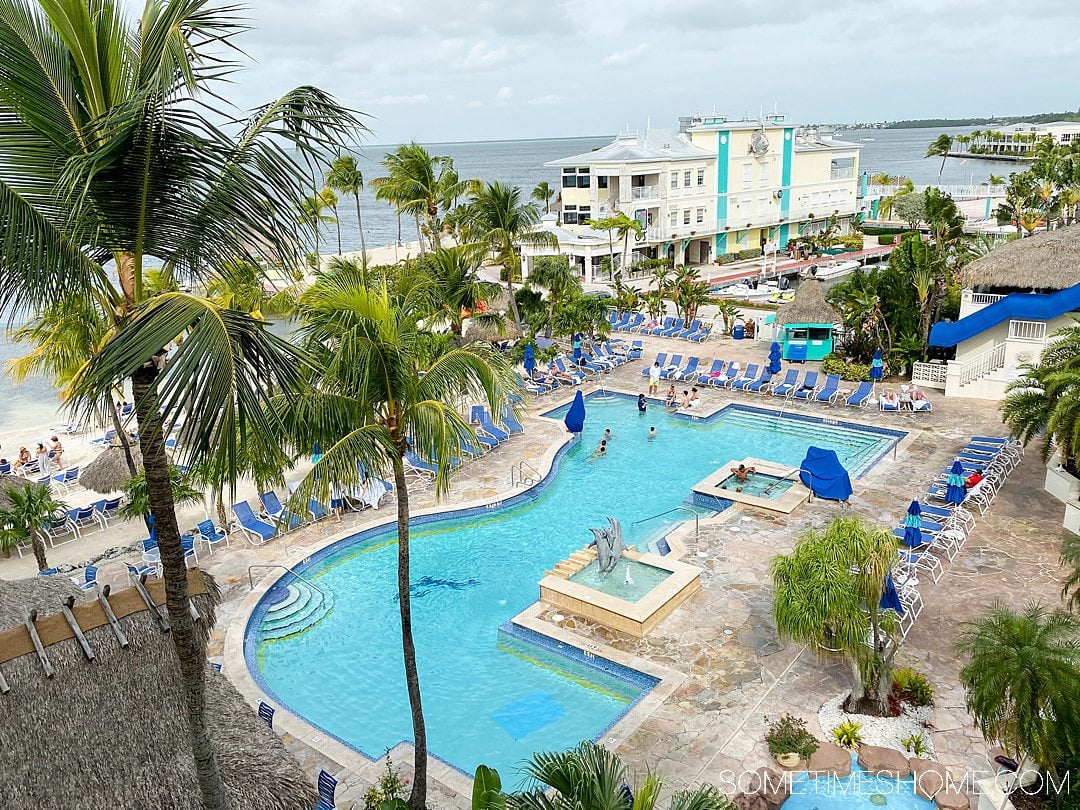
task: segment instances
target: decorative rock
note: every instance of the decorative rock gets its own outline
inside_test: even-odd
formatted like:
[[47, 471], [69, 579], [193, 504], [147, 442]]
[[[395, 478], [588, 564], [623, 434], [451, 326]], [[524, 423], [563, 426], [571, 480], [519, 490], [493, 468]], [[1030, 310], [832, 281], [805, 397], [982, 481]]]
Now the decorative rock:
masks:
[[748, 786], [749, 791], [763, 798], [767, 803], [769, 810], [778, 810], [790, 795], [790, 783], [782, 774], [772, 768], [762, 767], [753, 773], [749, 779]]
[[914, 781], [915, 792], [920, 796], [929, 800], [933, 799], [937, 793], [950, 783], [950, 779], [947, 769], [939, 763], [927, 759], [912, 757], [908, 762]]
[[769, 810], [769, 806], [764, 798], [756, 794], [749, 794], [742, 792], [738, 792], [732, 798], [732, 802], [738, 810]]
[[957, 786], [950, 786], [950, 788], [939, 791], [935, 796], [933, 800], [939, 810], [970, 810], [970, 802], [967, 796], [961, 792]]
[[911, 772], [907, 757], [898, 751], [892, 749], [864, 744], [860, 746], [857, 760], [860, 767], [873, 775], [894, 778], [905, 778], [910, 776]]
[[845, 777], [849, 776], [851, 771], [851, 757], [848, 751], [830, 742], [822, 742], [809, 760], [808, 769], [810, 777], [826, 776]]

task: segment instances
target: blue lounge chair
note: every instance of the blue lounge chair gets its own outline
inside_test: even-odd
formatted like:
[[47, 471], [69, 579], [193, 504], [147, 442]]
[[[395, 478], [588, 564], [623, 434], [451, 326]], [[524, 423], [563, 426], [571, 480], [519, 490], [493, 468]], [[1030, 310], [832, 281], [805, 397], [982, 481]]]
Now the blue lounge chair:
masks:
[[759, 364], [748, 364], [742, 375], [738, 378], [730, 381], [727, 387], [733, 390], [743, 390], [751, 383], [757, 379], [759, 371]]
[[[667, 353], [658, 353], [654, 362], [659, 364], [662, 370], [667, 364]], [[648, 378], [652, 364], [649, 365], [641, 371], [641, 376]]]
[[474, 430], [475, 443], [471, 441], [468, 437], [462, 436], [460, 442], [462, 450], [469, 455], [477, 458], [485, 454], [484, 453], [497, 447], [500, 441], [480, 430]]
[[158, 566], [144, 563], [137, 566], [130, 563], [125, 563], [128, 579], [130, 583], [140, 581], [143, 576], [158, 576], [159, 573]]
[[279, 533], [276, 527], [255, 516], [249, 504], [245, 501], [233, 505], [232, 510], [240, 528], [254, 545], [263, 545]]
[[109, 430], [101, 437], [90, 441], [90, 445], [100, 448], [105, 448], [109, 447], [116, 436], [116, 430]]
[[11, 462], [7, 462], [0, 465], [0, 476], [12, 475], [12, 466]]
[[52, 567], [54, 568], [50, 568], [38, 571], [38, 576], [48, 576], [53, 575], [59, 573], [58, 568]]
[[674, 375], [680, 371], [683, 356], [680, 354], [672, 355], [666, 366], [662, 365], [661, 372], [661, 379], [675, 379]]
[[273, 720], [275, 712], [274, 708], [265, 702], [260, 700], [258, 707], [258, 716], [271, 728], [273, 728]]
[[790, 398], [809, 401], [816, 393], [819, 388], [818, 379], [820, 374], [816, 371], [806, 371], [802, 383], [794, 388], [790, 393]]
[[326, 518], [330, 513], [329, 507], [315, 498], [310, 498], [308, 505], [308, 511], [312, 521], [313, 522]]
[[711, 331], [709, 326], [705, 325], [700, 325], [698, 330], [688, 335], [686, 339], [693, 342], [705, 342], [710, 335]]
[[51, 478], [53, 484], [62, 488], [66, 491], [69, 487], [77, 482], [79, 474], [79, 467], [75, 466], [64, 470]]
[[616, 367], [626, 362], [625, 356], [612, 351], [609, 344], [598, 344], [593, 347], [593, 354], [602, 361], [610, 364], [612, 368]]
[[216, 526], [213, 521], [208, 519], [201, 522], [197, 525], [197, 530], [199, 538], [206, 544], [208, 550], [212, 553], [212, 548], [223, 541], [228, 547], [228, 540], [226, 532], [222, 529]]
[[[77, 540], [81, 535], [77, 526], [71, 517], [71, 511], [59, 520], [52, 521], [48, 526], [44, 528], [44, 532], [49, 539], [50, 543], [53, 547]], [[59, 538], [67, 537], [70, 535], [69, 539], [58, 542]]]
[[266, 517], [280, 529], [290, 531], [307, 523], [300, 515], [284, 507], [275, 491], [259, 493], [259, 499]]
[[587, 370], [597, 374], [603, 374], [609, 370], [606, 364], [598, 364], [588, 353], [582, 353], [581, 357], [575, 361], [578, 368]]
[[87, 565], [84, 570], [82, 578], [74, 577], [71, 578], [72, 582], [78, 586], [81, 590], [85, 591], [94, 590], [97, 586], [98, 567], [93, 565]]
[[853, 407], [865, 407], [873, 391], [873, 382], [862, 381], [856, 389], [845, 401], [845, 405]]
[[505, 405], [502, 410], [501, 416], [502, 420], [502, 424], [510, 434], [520, 434], [524, 433], [524, 429], [522, 425], [515, 416], [513, 410], [510, 405]]
[[825, 383], [820, 390], [816, 392], [813, 398], [816, 402], [832, 404], [839, 395], [839, 389], [840, 379], [839, 375], [830, 374], [826, 376]]
[[644, 315], [639, 312], [638, 313], [634, 313], [628, 322], [618, 329], [620, 331], [627, 332], [631, 332], [640, 327], [644, 320]]
[[471, 420], [479, 425], [483, 432], [494, 439], [499, 442], [505, 441], [510, 438], [510, 433], [497, 426], [492, 420], [486, 409], [482, 406], [473, 406], [471, 409]]
[[633, 360], [641, 359], [643, 354], [642, 340], [633, 340], [628, 351], [628, 359]]
[[556, 358], [554, 361], [557, 369], [563, 374], [569, 375], [572, 379], [575, 385], [580, 384], [586, 380], [586, 375], [580, 371], [574, 370], [568, 370], [562, 358]]
[[336, 806], [335, 801], [335, 794], [338, 781], [325, 770], [321, 770], [318, 779], [318, 800], [313, 810], [335, 810]]
[[663, 322], [659, 325], [651, 329], [643, 329], [639, 332], [644, 335], [656, 336], [660, 335], [664, 331], [672, 327], [675, 319], [672, 317], [665, 317]]
[[699, 375], [698, 367], [701, 360], [697, 357], [691, 357], [683, 368], [675, 375], [671, 378], [683, 381], [691, 381], [697, 378]]
[[700, 320], [696, 318], [692, 320], [690, 324], [686, 326], [680, 331], [674, 334], [673, 337], [680, 339], [686, 339], [691, 335], [700, 330], [701, 324]]
[[741, 370], [738, 361], [732, 361], [719, 377], [710, 378], [709, 385], [724, 388], [731, 382], [737, 379]]
[[718, 376], [722, 374], [725, 361], [722, 359], [713, 359], [712, 363], [709, 369], [700, 373], [698, 377], [698, 382], [701, 383], [708, 384], [709, 380], [715, 376]]
[[93, 504], [73, 509], [68, 512], [69, 519], [73, 522], [81, 529], [87, 526], [94, 525], [100, 526], [101, 524]]
[[620, 331], [622, 327], [629, 323], [631, 319], [631, 313], [627, 312], [620, 317], [618, 317], [616, 313], [613, 313], [611, 323], [611, 327], [613, 331]]
[[669, 337], [673, 336], [685, 328], [685, 318], [677, 318], [673, 324], [669, 327], [660, 331], [658, 336]]
[[198, 563], [197, 552], [195, 548], [195, 542], [197, 535], [181, 535], [181, 545], [186, 564], [190, 567], [193, 560], [196, 565]]
[[882, 398], [879, 402], [879, 409], [884, 412], [900, 412], [900, 402], [889, 403]]
[[784, 377], [780, 382], [774, 383], [769, 387], [768, 392], [773, 396], [787, 397], [796, 386], [798, 382], [799, 372], [797, 369], [789, 368]]
[[765, 368], [758, 379], [751, 382], [743, 387], [742, 390], [752, 393], [761, 393], [770, 384], [772, 377], [772, 373]]

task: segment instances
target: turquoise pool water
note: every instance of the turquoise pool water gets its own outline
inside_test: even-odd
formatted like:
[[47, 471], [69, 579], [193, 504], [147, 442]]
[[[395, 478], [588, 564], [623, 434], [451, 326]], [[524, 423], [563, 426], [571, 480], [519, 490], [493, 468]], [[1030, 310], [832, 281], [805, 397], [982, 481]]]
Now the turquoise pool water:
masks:
[[[413, 620], [431, 753], [470, 774], [480, 762], [496, 767], [512, 781], [521, 763], [534, 751], [566, 748], [584, 739], [598, 739], [650, 685], [647, 677], [614, 679], [579, 661], [569, 672], [566, 657], [521, 641], [529, 650], [509, 649], [499, 627], [538, 598], [538, 583], [547, 569], [593, 539], [587, 528], [605, 525], [608, 514], [622, 521], [626, 543], [643, 543], [664, 529], [660, 521], [633, 524], [682, 503], [693, 485], [726, 461], [750, 456], [796, 466], [811, 443], [834, 449], [853, 475], [863, 472], [903, 434], [875, 433], [733, 407], [707, 421], [672, 418], [655, 405], [645, 417], [639, 416], [633, 398], [589, 399], [583, 439], [564, 454], [557, 472], [543, 489], [464, 517], [425, 522], [412, 532]], [[412, 736], [401, 658], [396, 595], [396, 543], [391, 531], [381, 530], [341, 542], [310, 559], [299, 571], [333, 596], [334, 608], [324, 619], [302, 634], [275, 641], [262, 641], [257, 633], [266, 604], [261, 604], [250, 620], [245, 654], [255, 677], [273, 699], [372, 758]], [[591, 457], [605, 427], [616, 435], [607, 458]], [[646, 440], [651, 425], [657, 426], [658, 438]]]
[[569, 577], [571, 581], [629, 602], [636, 602], [671, 575], [669, 571], [632, 560], [624, 559], [617, 564], [615, 570], [607, 574], [600, 574], [599, 563], [595, 560]]
[[880, 808], [891, 810], [933, 810], [936, 806], [934, 802], [922, 798], [914, 792], [914, 780], [910, 778], [900, 780], [872, 775], [859, 767], [853, 758], [851, 774], [844, 778], [823, 777], [813, 778], [803, 773], [792, 778], [791, 795], [784, 804], [784, 810], [873, 810]]
[[744, 481], [739, 481], [735, 475], [731, 474], [718, 485], [718, 494], [723, 498], [723, 489], [734, 490], [738, 488], [744, 494], [773, 499], [777, 499], [794, 485], [794, 473], [791, 479], [782, 479], [777, 476], [759, 473], [749, 475]]

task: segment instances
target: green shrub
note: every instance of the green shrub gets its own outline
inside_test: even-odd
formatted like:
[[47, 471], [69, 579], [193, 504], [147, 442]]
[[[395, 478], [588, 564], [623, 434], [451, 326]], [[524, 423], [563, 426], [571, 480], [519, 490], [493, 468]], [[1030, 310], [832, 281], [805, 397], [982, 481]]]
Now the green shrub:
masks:
[[807, 759], [818, 749], [819, 743], [808, 730], [805, 720], [786, 714], [777, 721], [771, 724], [765, 736], [769, 751], [774, 756], [792, 753], [796, 753]]
[[901, 226], [879, 225], [864, 225], [862, 229], [864, 234], [873, 236], [877, 235], [894, 234], [900, 233], [904, 230]]
[[895, 244], [896, 240], [896, 234], [879, 234], [877, 237], [877, 243], [880, 245], [888, 245]]
[[870, 381], [870, 364], [850, 363], [839, 354], [831, 353], [823, 358], [821, 370], [824, 374], [836, 374], [845, 380], [857, 382]]
[[736, 254], [738, 259], [741, 260], [757, 258], [762, 256], [762, 251], [760, 247], [758, 248], [752, 248], [741, 250]]
[[850, 721], [845, 721], [832, 729], [832, 733], [835, 743], [843, 748], [850, 749], [854, 749], [858, 744], [862, 742], [861, 727], [861, 723]]
[[854, 233], [846, 235], [840, 237], [840, 244], [849, 249], [855, 251], [864, 249], [864, 241], [862, 233]]
[[365, 810], [376, 810], [386, 803], [397, 805], [402, 802], [405, 794], [405, 783], [393, 763], [387, 750], [385, 766], [385, 773], [381, 775], [377, 782], [371, 786], [367, 792], [363, 795], [362, 800]]
[[921, 757], [928, 753], [928, 749], [922, 732], [902, 739], [901, 743], [904, 747], [905, 751], [915, 757]]
[[716, 262], [718, 265], [722, 265], [733, 262], [738, 258], [737, 254], [731, 253], [727, 253], [725, 254], [721, 254], [716, 257]]
[[926, 676], [922, 673], [910, 667], [896, 669], [893, 673], [892, 684], [893, 694], [900, 700], [915, 706], [925, 706], [932, 705], [933, 699], [933, 688]]

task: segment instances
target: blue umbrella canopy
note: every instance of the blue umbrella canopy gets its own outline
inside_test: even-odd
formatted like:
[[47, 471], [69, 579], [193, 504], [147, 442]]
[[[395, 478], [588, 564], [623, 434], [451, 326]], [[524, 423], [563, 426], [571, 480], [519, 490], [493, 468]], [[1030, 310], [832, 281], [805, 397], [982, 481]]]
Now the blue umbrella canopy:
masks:
[[905, 612], [891, 574], [885, 575], [883, 591], [880, 600], [880, 608], [884, 610], [891, 609], [902, 616]]
[[958, 504], [962, 503], [966, 495], [966, 488], [964, 480], [963, 468], [959, 460], [955, 460], [951, 466], [947, 480], [945, 499], [949, 503]]
[[531, 375], [535, 366], [535, 364], [533, 344], [531, 342], [526, 345], [524, 352], [524, 359], [523, 364], [527, 373]]
[[573, 356], [575, 363], [582, 357], [581, 341], [581, 337], [580, 333], [575, 333], [573, 337]]
[[869, 374], [871, 380], [878, 381], [882, 379], [883, 375], [883, 367], [882, 352], [879, 347], [875, 352], [873, 357]]
[[915, 547], [922, 544], [921, 527], [922, 529], [921, 507], [917, 501], [913, 500], [909, 506], [906, 516], [903, 523], [905, 531], [902, 540], [904, 544], [910, 547]]
[[781, 348], [778, 342], [773, 342], [770, 349], [768, 371], [772, 374], [780, 373], [782, 356]]
[[564, 419], [564, 423], [568, 431], [572, 433], [580, 434], [583, 429], [585, 418], [585, 406], [583, 396], [580, 388], [576, 393], [575, 397]]

